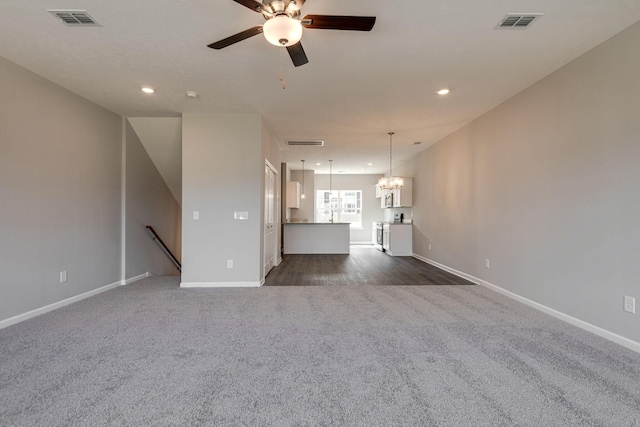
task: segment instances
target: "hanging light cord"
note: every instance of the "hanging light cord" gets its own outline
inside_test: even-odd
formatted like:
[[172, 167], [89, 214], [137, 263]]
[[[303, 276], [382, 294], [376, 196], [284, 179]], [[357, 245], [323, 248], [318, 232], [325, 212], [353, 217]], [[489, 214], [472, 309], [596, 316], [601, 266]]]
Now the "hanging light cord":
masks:
[[394, 132], [390, 132], [388, 133], [390, 136], [390, 153], [389, 157], [390, 161], [389, 176], [390, 180], [391, 179], [393, 175], [392, 172], [392, 137], [394, 134]]
[[305, 160], [302, 160], [302, 198], [305, 198], [305, 186], [304, 184], [305, 178], [304, 174], [305, 170]]
[[330, 209], [330, 222], [333, 223], [333, 213], [332, 194], [332, 164], [333, 160], [329, 160], [330, 166], [330, 195], [329, 199]]

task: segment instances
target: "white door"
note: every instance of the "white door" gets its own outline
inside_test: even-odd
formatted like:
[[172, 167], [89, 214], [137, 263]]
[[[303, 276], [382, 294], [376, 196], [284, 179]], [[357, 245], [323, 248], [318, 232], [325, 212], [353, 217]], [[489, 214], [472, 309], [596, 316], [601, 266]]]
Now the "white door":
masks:
[[264, 275], [266, 276], [275, 265], [276, 249], [275, 216], [276, 218], [276, 185], [275, 172], [271, 169], [269, 165], [265, 165], [265, 195], [264, 206], [265, 210], [264, 215]]

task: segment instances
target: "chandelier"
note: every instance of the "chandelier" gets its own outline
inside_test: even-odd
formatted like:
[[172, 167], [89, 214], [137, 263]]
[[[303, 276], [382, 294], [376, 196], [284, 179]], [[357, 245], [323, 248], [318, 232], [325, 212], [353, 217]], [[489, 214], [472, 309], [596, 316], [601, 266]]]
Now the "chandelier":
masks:
[[395, 189], [403, 187], [404, 182], [402, 177], [397, 177], [393, 176], [392, 171], [392, 138], [395, 132], [388, 132], [390, 137], [389, 152], [389, 176], [380, 178], [378, 182], [378, 186], [382, 189], [389, 190]]

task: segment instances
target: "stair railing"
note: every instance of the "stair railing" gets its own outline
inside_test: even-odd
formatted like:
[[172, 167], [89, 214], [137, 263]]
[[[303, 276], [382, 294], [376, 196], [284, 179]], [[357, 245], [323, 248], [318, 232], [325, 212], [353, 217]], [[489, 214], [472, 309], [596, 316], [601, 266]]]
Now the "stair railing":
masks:
[[149, 230], [153, 237], [153, 240], [158, 242], [158, 243], [179, 271], [181, 272], [181, 264], [178, 260], [172, 253], [156, 232], [151, 225], [147, 225], [145, 228]]

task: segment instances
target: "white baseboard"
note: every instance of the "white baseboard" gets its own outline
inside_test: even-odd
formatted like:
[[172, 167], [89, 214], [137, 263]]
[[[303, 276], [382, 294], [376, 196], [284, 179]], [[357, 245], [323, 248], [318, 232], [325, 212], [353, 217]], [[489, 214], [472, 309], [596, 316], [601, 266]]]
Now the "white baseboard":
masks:
[[90, 297], [117, 287], [123, 285], [125, 281], [120, 280], [104, 286], [60, 301], [55, 303], [50, 304], [0, 321], [0, 329], [10, 326], [37, 316], [54, 310]]
[[207, 288], [230, 287], [260, 287], [262, 283], [258, 282], [181, 282], [180, 287], [183, 288]]
[[519, 295], [466, 273], [457, 270], [414, 253], [413, 257], [419, 260], [437, 267], [478, 285], [485, 287], [508, 297], [577, 327], [614, 342], [636, 352], [640, 353], [640, 343], [571, 316]]
[[124, 281], [123, 285], [128, 285], [139, 280], [152, 276], [153, 275], [149, 272], [146, 272], [146, 273], [127, 279]]
[[282, 261], [282, 257], [279, 257], [276, 262], [275, 265], [276, 266], [278, 266]]
[[351, 240], [350, 245], [367, 246], [373, 246], [374, 243], [371, 241], [352, 241]]

